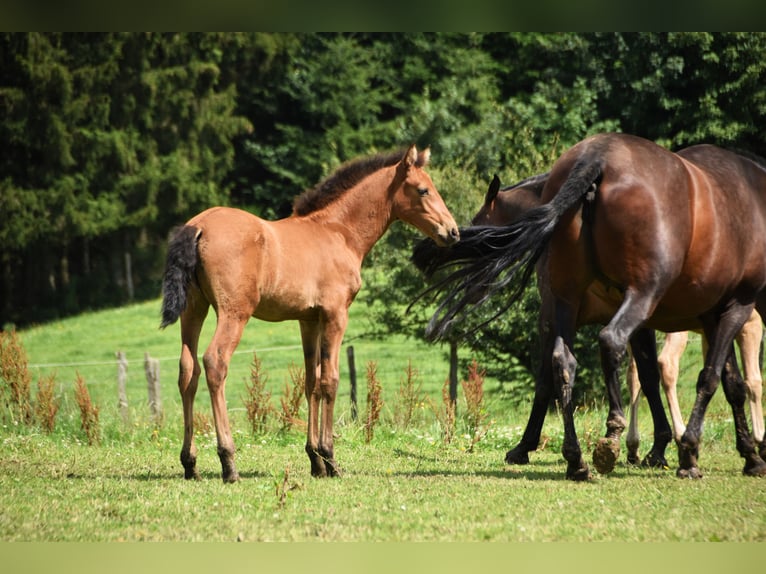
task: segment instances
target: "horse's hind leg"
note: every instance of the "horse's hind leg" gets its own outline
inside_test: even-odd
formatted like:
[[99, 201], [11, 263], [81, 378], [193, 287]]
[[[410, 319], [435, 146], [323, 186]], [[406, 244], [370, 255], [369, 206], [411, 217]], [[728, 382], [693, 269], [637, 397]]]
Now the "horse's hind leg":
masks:
[[756, 452], [752, 434], [749, 432], [744, 405], [747, 398], [747, 388], [737, 367], [733, 345], [723, 373], [723, 386], [726, 397], [731, 406], [735, 424], [737, 449], [746, 462], [743, 470], [744, 474], [754, 476], [766, 476], [766, 464]]
[[723, 374], [726, 397], [732, 408], [737, 436], [737, 447], [742, 457], [746, 459], [745, 472], [759, 474], [766, 471], [766, 465], [756, 452], [747, 424], [744, 408], [746, 392], [737, 368], [733, 344], [734, 336], [742, 328], [753, 307], [733, 305], [720, 317], [707, 318], [705, 332], [710, 347], [705, 358], [705, 365], [698, 378], [696, 399], [684, 434], [679, 445], [679, 467], [676, 475], [682, 478], [701, 478], [702, 474], [698, 467], [699, 445], [702, 434], [702, 426], [706, 409], [715, 392]]
[[599, 334], [599, 343], [601, 354], [601, 362], [610, 407], [606, 424], [607, 430], [604, 438], [599, 440], [594, 450], [593, 457], [594, 466], [602, 475], [612, 471], [619, 456], [621, 435], [627, 424], [622, 407], [620, 381], [620, 365], [626, 353], [628, 343], [633, 334], [649, 314], [653, 302], [649, 296], [639, 296], [635, 290], [627, 290], [621, 307], [609, 323]]
[[225, 385], [230, 359], [241, 338], [247, 319], [240, 319], [241, 313], [237, 316], [230, 315], [219, 308], [217, 325], [214, 336], [203, 357], [208, 387], [210, 394], [218, 444], [218, 453], [222, 467], [222, 480], [229, 483], [239, 481], [239, 476], [234, 463], [235, 447], [230, 427], [225, 398]]
[[182, 346], [179, 364], [179, 372], [178, 385], [182, 400], [184, 421], [184, 437], [180, 457], [186, 479], [199, 478], [196, 466], [196, 448], [194, 444], [193, 411], [193, 406], [201, 370], [197, 355], [199, 335], [209, 307], [206, 301], [202, 300], [199, 292], [192, 288], [188, 291], [187, 306], [180, 316]]
[[672, 437], [671, 429], [664, 410], [660, 393], [660, 374], [658, 366], [655, 335], [653, 330], [643, 328], [636, 331], [631, 340], [631, 345], [641, 388], [647, 399], [652, 417], [654, 429], [654, 442], [649, 452], [643, 460], [641, 465], [662, 468], [666, 468], [668, 464], [665, 455], [665, 450]]

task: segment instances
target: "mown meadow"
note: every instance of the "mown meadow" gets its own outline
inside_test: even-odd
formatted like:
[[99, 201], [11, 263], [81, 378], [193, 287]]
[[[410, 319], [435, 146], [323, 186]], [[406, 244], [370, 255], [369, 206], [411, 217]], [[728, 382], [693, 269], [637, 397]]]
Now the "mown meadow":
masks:
[[[369, 339], [364, 306], [354, 305], [345, 346], [354, 345], [359, 389], [359, 421], [351, 418], [347, 365], [343, 360], [341, 390], [336, 411], [336, 455], [344, 473], [340, 479], [312, 479], [304, 450], [303, 403], [292, 421], [280, 417], [281, 404], [301, 357], [297, 324], [250, 322], [230, 370], [227, 393], [242, 480], [234, 485], [222, 484], [207, 393], [202, 384], [197, 398], [200, 481], [184, 481], [179, 458], [182, 425], [179, 396], [175, 387], [178, 341], [178, 325], [159, 332], [159, 300], [86, 315], [20, 331], [17, 335], [26, 352], [34, 402], [37, 378], [55, 375], [54, 398], [58, 406], [53, 431], [15, 420], [7, 408], [4, 413], [0, 459], [0, 540], [5, 541], [493, 541], [629, 541], [763, 541], [766, 537], [766, 491], [762, 480], [743, 477], [728, 409], [721, 391], [714, 399], [707, 417], [700, 461], [705, 477], [695, 482], [675, 478], [676, 448], [667, 450], [671, 469], [631, 468], [622, 460], [613, 473], [580, 485], [564, 480], [565, 465], [560, 454], [562, 431], [559, 414], [549, 413], [541, 444], [528, 467], [505, 466], [504, 452], [519, 440], [528, 414], [525, 407], [509, 409], [498, 381], [486, 379], [475, 411], [467, 387], [460, 387], [454, 422], [448, 419], [442, 394], [448, 369], [446, 349], [405, 338]], [[145, 352], [159, 360], [164, 419], [154, 422], [149, 413], [143, 363]], [[272, 409], [254, 432], [246, 407], [253, 371], [253, 348], [260, 363], [258, 374]], [[604, 428], [605, 408], [594, 404], [577, 412], [578, 432], [587, 457]], [[680, 400], [685, 413], [691, 408], [700, 345], [693, 341], [683, 361]], [[93, 409], [98, 410], [98, 431], [93, 442], [84, 431], [74, 384], [79, 377], [86, 384]], [[128, 356], [128, 414], [123, 418], [117, 404], [115, 352], [120, 350]], [[374, 378], [380, 389], [380, 418], [370, 427], [367, 403], [370, 361], [376, 366]], [[647, 408], [640, 410], [644, 453], [652, 432]], [[202, 337], [208, 341], [214, 322], [211, 314]]]

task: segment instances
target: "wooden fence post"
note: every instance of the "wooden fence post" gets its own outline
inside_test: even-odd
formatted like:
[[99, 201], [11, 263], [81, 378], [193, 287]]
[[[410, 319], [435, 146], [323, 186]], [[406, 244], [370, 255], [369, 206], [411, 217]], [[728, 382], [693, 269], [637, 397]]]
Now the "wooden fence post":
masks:
[[357, 396], [357, 383], [355, 365], [354, 349], [353, 346], [347, 346], [347, 354], [349, 366], [351, 405], [351, 417], [353, 421], [357, 421], [358, 417]]
[[128, 362], [125, 353], [122, 351], [116, 351], [117, 365], [118, 404], [119, 408], [124, 423], [128, 423], [128, 402], [126, 389], [127, 373]]
[[144, 363], [147, 381], [148, 391], [148, 399], [150, 411], [153, 420], [156, 425], [162, 424], [163, 420], [163, 414], [160, 389], [159, 364], [159, 360], [151, 358], [149, 354], [145, 352], [145, 361]]

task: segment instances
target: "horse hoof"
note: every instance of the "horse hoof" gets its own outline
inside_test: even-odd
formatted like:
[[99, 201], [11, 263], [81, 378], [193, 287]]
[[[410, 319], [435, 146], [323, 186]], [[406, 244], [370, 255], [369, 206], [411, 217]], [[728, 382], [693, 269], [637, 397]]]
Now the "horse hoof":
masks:
[[687, 469], [683, 468], [679, 468], [676, 473], [678, 478], [687, 479], [700, 479], [704, 476], [698, 467], [695, 466]]
[[516, 464], [517, 465], [524, 465], [529, 464], [529, 459], [527, 451], [518, 448], [514, 448], [506, 453], [505, 462], [510, 465]]
[[639, 457], [637, 452], [629, 452], [627, 456], [627, 463], [633, 466], [638, 466], [642, 464], [643, 464]]
[[240, 479], [238, 472], [234, 471], [232, 472], [227, 474], [223, 474], [222, 477], [223, 482], [227, 484], [237, 483]]
[[669, 467], [668, 463], [664, 456], [655, 454], [650, 452], [644, 459], [641, 463], [642, 468], [643, 467], [663, 469], [668, 469]]
[[339, 478], [342, 476], [342, 472], [340, 468], [337, 463], [333, 460], [328, 460], [330, 461], [326, 461], [327, 472], [327, 476], [333, 478]]
[[199, 473], [196, 468], [185, 468], [184, 472], [184, 476], [185, 480], [195, 480], [199, 481], [200, 477]]
[[582, 466], [572, 471], [567, 470], [566, 478], [573, 481], [578, 482], [583, 482], [591, 480], [592, 476], [587, 465]]
[[762, 459], [753, 463], [746, 463], [743, 469], [743, 475], [750, 476], [759, 477], [766, 476], [766, 463]]
[[600, 474], [608, 474], [613, 470], [619, 457], [620, 449], [619, 441], [615, 439], [605, 438], [600, 438], [593, 452], [593, 462], [596, 469]]

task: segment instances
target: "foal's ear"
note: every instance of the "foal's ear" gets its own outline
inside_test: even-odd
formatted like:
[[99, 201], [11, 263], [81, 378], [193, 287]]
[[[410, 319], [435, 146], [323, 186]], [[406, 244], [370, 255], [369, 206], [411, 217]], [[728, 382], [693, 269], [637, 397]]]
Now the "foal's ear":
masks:
[[489, 203], [494, 200], [497, 196], [499, 192], [500, 188], [500, 180], [497, 174], [495, 174], [492, 181], [490, 182], [489, 187], [487, 193], [485, 197], [485, 204]]
[[417, 159], [416, 166], [422, 168], [427, 166], [430, 160], [431, 153], [430, 146], [429, 146], [419, 153]]
[[417, 149], [415, 144], [412, 144], [405, 154], [403, 161], [406, 167], [410, 167], [417, 164], [418, 158], [418, 154]]

